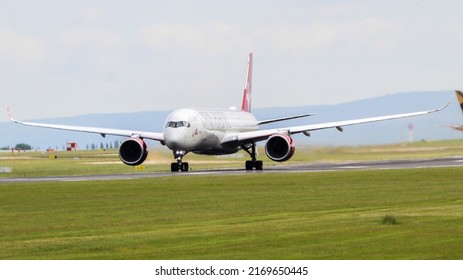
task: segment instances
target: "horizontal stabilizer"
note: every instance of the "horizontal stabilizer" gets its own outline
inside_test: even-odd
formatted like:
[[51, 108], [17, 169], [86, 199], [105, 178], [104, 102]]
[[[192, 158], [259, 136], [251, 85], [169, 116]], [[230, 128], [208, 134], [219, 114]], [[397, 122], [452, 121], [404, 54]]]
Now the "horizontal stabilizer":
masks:
[[271, 123], [276, 122], [284, 121], [293, 119], [306, 117], [316, 115], [313, 113], [308, 113], [310, 114], [305, 114], [292, 116], [280, 118], [271, 119], [267, 120], [260, 121], [259, 120], [258, 125]]

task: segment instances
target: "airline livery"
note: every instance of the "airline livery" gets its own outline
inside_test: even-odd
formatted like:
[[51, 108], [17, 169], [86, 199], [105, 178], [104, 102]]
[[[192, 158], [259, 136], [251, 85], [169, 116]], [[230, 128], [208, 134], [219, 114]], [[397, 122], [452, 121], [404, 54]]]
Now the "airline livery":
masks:
[[257, 160], [256, 143], [262, 141], [266, 141], [265, 148], [266, 155], [273, 161], [281, 162], [289, 160], [295, 152], [295, 146], [291, 135], [301, 133], [309, 136], [312, 131], [323, 129], [335, 128], [343, 132], [343, 127], [352, 125], [424, 115], [439, 111], [447, 107], [450, 101], [441, 108], [425, 111], [358, 119], [306, 125], [258, 130], [260, 125], [309, 116], [313, 114], [299, 115], [258, 121], [251, 111], [252, 72], [253, 62], [253, 54], [250, 52], [241, 109], [230, 109], [226, 110], [212, 109], [198, 109], [188, 108], [173, 111], [166, 119], [163, 132], [152, 132], [90, 127], [51, 124], [19, 121], [12, 118], [8, 110], [9, 120], [23, 125], [74, 131], [100, 134], [104, 137], [108, 135], [124, 136], [128, 137], [119, 147], [119, 157], [122, 162], [128, 165], [135, 166], [144, 162], [148, 154], [146, 139], [158, 141], [172, 150], [175, 161], [171, 165], [171, 172], [186, 171], [190, 170], [188, 163], [183, 161], [184, 156], [190, 152], [198, 154], [211, 155], [217, 155], [232, 154], [244, 149], [251, 158], [245, 162], [245, 170], [263, 170], [263, 164], [261, 160]]

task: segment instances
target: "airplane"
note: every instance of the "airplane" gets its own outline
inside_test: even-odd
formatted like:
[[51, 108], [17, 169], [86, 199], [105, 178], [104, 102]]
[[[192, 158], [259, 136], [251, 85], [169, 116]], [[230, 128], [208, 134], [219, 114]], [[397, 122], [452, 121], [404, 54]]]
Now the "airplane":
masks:
[[[457, 99], [460, 105], [462, 112], [463, 114], [463, 92], [456, 90], [458, 91], [455, 91]], [[463, 125], [450, 125], [449, 127], [456, 130], [461, 131], [463, 131]]]
[[118, 154], [121, 161], [127, 165], [134, 166], [142, 164], [149, 155], [145, 139], [157, 141], [166, 146], [173, 152], [174, 161], [171, 165], [171, 172], [186, 172], [190, 169], [188, 162], [183, 161], [184, 156], [190, 153], [206, 155], [219, 155], [232, 154], [242, 150], [248, 153], [251, 159], [245, 162], [245, 170], [263, 170], [263, 164], [261, 160], [257, 160], [256, 142], [266, 141], [265, 152], [269, 159], [278, 162], [283, 162], [289, 160], [295, 152], [295, 144], [291, 136], [300, 133], [309, 136], [312, 131], [331, 128], [335, 128], [341, 132], [347, 126], [424, 115], [442, 110], [450, 104], [451, 98], [444, 106], [432, 110], [340, 121], [259, 130], [259, 126], [266, 124], [310, 116], [314, 114], [305, 114], [259, 121], [251, 112], [253, 53], [249, 53], [246, 78], [242, 101], [241, 110], [236, 108], [224, 109], [202, 109], [188, 108], [176, 110], [167, 116], [164, 127], [163, 132], [157, 132], [139, 131], [105, 128], [40, 123], [20, 121], [13, 118], [8, 107], [8, 116], [11, 121], [22, 125], [56, 129], [100, 134], [104, 137], [110, 135], [128, 137], [120, 146]]

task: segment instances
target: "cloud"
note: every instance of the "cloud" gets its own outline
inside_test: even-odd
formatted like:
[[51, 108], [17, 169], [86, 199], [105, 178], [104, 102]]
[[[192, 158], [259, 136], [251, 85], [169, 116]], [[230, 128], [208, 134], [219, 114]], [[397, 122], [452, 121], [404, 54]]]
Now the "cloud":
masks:
[[368, 51], [382, 56], [390, 50], [396, 49], [398, 39], [401, 33], [398, 25], [390, 21], [379, 18], [363, 18], [358, 20], [342, 21], [319, 20], [308, 23], [293, 23], [283, 22], [261, 23], [250, 26], [221, 23], [214, 23], [203, 25], [169, 24], [159, 24], [141, 29], [137, 36], [137, 41], [148, 46], [154, 51], [165, 52], [192, 51], [196, 52], [200, 50], [210, 53], [224, 54], [231, 51], [240, 52], [256, 49], [260, 49], [273, 52], [291, 54], [297, 53], [312, 57], [322, 56], [329, 53], [341, 53], [342, 55], [353, 56], [359, 52]]
[[106, 18], [106, 13], [100, 9], [91, 7], [88, 7], [78, 12], [76, 17], [84, 22], [89, 23], [96, 23], [101, 21]]
[[90, 27], [79, 27], [65, 30], [62, 34], [58, 36], [58, 42], [63, 46], [68, 48], [93, 47], [97, 49], [118, 49], [126, 45], [123, 38], [122, 38], [116, 33], [102, 28]]
[[[88, 60], [89, 58], [93, 59], [92, 65], [95, 65], [99, 67], [104, 67], [108, 66], [112, 67], [120, 64], [124, 53], [128, 49], [129, 43], [127, 39], [115, 32], [103, 28], [93, 27], [77, 27], [64, 30], [63, 32], [56, 36], [53, 43], [57, 53], [60, 53], [61, 58], [64, 60], [79, 58]], [[52, 54], [50, 55], [54, 56], [57, 54]]]
[[141, 44], [145, 44], [155, 51], [168, 52], [181, 50], [186, 51], [212, 53], [216, 54], [236, 50], [236, 46], [243, 45], [248, 41], [239, 26], [217, 22], [203, 25], [193, 25], [181, 24], [163, 23], [154, 25], [140, 29], [137, 36], [137, 41]]
[[[6, 17], [0, 20], [0, 85], [8, 88], [13, 98], [23, 95], [38, 102], [71, 93], [84, 99], [94, 99], [94, 104], [84, 103], [80, 110], [99, 111], [98, 104], [110, 97], [115, 99], [111, 105], [100, 110], [132, 110], [186, 106], [228, 106], [240, 98], [248, 51], [255, 51], [255, 104], [259, 106], [273, 106], [275, 96], [282, 105], [314, 103], [334, 103], [398, 91], [447, 88], [461, 80], [458, 63], [463, 55], [460, 51], [463, 40], [461, 18], [457, 8], [438, 4], [416, 6], [416, 2], [394, 5], [380, 4], [363, 1], [352, 3], [337, 1], [327, 3], [265, 4], [258, 2], [224, 5], [172, 4], [161, 4], [147, 1], [146, 5], [115, 5], [111, 2], [95, 4], [82, 2], [57, 6], [52, 11], [41, 4], [0, 11]], [[210, 96], [220, 95], [220, 104]], [[70, 108], [65, 108], [65, 114], [71, 114]], [[176, 98], [164, 98], [168, 94]], [[36, 93], [42, 88], [42, 95]]]
[[341, 20], [347, 18], [354, 18], [368, 13], [368, 9], [365, 6], [358, 3], [333, 3], [318, 7], [317, 14], [318, 18], [328, 18], [334, 20]]
[[0, 27], [0, 62], [5, 66], [19, 65], [31, 67], [32, 66], [36, 66], [45, 60], [45, 48], [43, 43], [37, 38], [33, 36], [25, 36], [17, 33], [10, 29]]
[[376, 55], [384, 56], [385, 53], [389, 53], [397, 47], [400, 29], [396, 24], [380, 18], [366, 18], [360, 20], [343, 22], [329, 21], [318, 21], [307, 24], [299, 24], [277, 23], [269, 25], [263, 25], [255, 28], [254, 33], [255, 41], [260, 41], [268, 48], [272, 48], [276, 51], [297, 54], [314, 58], [321, 57], [325, 60], [327, 56], [348, 57], [353, 57], [361, 54], [372, 53]]

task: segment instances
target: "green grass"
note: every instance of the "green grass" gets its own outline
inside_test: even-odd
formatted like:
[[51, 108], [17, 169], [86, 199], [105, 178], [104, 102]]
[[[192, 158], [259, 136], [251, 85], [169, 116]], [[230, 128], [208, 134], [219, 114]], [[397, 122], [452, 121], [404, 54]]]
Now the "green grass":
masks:
[[[132, 180], [75, 182], [20, 183], [0, 183], [0, 259], [463, 259], [463, 177], [460, 168], [435, 168], [429, 169], [359, 171], [283, 174], [260, 173], [228, 176], [186, 176]], [[383, 224], [382, 220], [387, 215], [396, 218], [399, 223], [395, 225]]]
[[[4, 152], [0, 153], [0, 167], [12, 167], [13, 173], [0, 173], [0, 177], [33, 177], [50, 176], [73, 175], [106, 174], [137, 173], [149, 172], [170, 171], [170, 163], [174, 161], [171, 152], [165, 148], [161, 151], [155, 150], [150, 151], [147, 161], [141, 165], [141, 170], [134, 167], [125, 165], [119, 160], [118, 151], [114, 149], [105, 151], [98, 150], [92, 151], [78, 151], [68, 152], [64, 151], [52, 152], [28, 152], [14, 153]], [[184, 160], [191, 161], [191, 170], [206, 169], [210, 168], [243, 167], [245, 159], [241, 158], [230, 158], [203, 156], [191, 154]]]
[[[164, 147], [157, 149], [151, 150], [142, 170], [122, 164], [119, 159], [117, 150], [98, 151], [48, 152], [34, 152], [18, 153], [0, 152], [0, 167], [12, 167], [13, 173], [0, 173], [0, 177], [30, 177], [72, 175], [128, 173], [170, 171], [170, 164], [173, 160], [172, 152]], [[463, 140], [446, 140], [448, 141], [418, 142], [376, 146], [335, 147], [297, 146], [295, 154], [289, 161], [282, 163], [273, 162], [266, 157], [262, 147], [259, 148], [259, 159], [264, 160], [264, 167], [283, 164], [292, 164], [312, 162], [334, 162], [400, 159], [429, 158], [463, 156]], [[194, 171], [215, 168], [244, 168], [244, 163], [249, 157], [244, 151], [229, 157], [201, 156], [189, 153], [183, 160], [190, 162], [190, 168]]]

